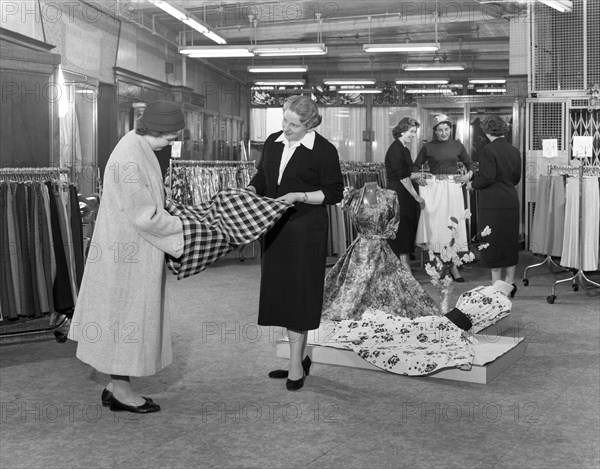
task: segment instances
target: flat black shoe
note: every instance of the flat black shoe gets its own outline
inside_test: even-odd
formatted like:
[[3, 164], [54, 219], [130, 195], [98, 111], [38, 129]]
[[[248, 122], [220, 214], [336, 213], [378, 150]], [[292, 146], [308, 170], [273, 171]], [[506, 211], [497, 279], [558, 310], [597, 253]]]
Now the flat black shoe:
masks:
[[[272, 371], [268, 373], [269, 378], [276, 379], [283, 379], [288, 377], [288, 370], [279, 369]], [[302, 366], [305, 374], [308, 376], [312, 362], [309, 356], [307, 355], [302, 362]]]
[[303, 375], [302, 379], [296, 380], [287, 379], [286, 384], [286, 389], [289, 391], [294, 391], [298, 390], [302, 388], [306, 377], [306, 375]]
[[513, 298], [514, 298], [515, 295], [517, 291], [517, 287], [514, 283], [512, 284], [513, 288], [510, 293], [510, 297]]
[[134, 413], [138, 413], [143, 414], [156, 412], [160, 411], [160, 407], [157, 403], [152, 402], [145, 398], [145, 403], [140, 406], [133, 406], [125, 404], [119, 401], [113, 396], [111, 396], [109, 406], [111, 411], [126, 411]]
[[[104, 389], [101, 396], [101, 400], [102, 404], [104, 407], [108, 407], [110, 404], [110, 400], [113, 394], [112, 392], [105, 388]], [[149, 398], [142, 396], [145, 399], [150, 402], [154, 401], [150, 398]]]
[[451, 273], [450, 273], [452, 280], [458, 283], [464, 283], [465, 281], [465, 280], [462, 276], [456, 277]]

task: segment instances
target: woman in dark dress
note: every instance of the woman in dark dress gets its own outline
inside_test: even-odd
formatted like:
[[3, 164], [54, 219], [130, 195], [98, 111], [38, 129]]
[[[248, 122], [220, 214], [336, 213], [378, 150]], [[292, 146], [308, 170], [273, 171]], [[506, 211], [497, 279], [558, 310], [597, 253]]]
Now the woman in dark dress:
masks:
[[408, 146], [413, 140], [420, 125], [415, 119], [404, 117], [392, 131], [394, 139], [386, 154], [385, 164], [387, 179], [386, 188], [396, 192], [398, 197], [400, 217], [399, 225], [395, 239], [388, 239], [388, 244], [404, 266], [410, 272], [409, 254], [414, 252], [416, 234], [419, 216], [419, 207], [424, 207], [424, 199], [419, 196], [411, 180], [411, 175], [413, 163]]
[[286, 385], [287, 390], [300, 390], [310, 367], [310, 358], [304, 358], [308, 331], [319, 327], [322, 307], [326, 261], [326, 248], [328, 232], [328, 217], [325, 205], [341, 202], [343, 194], [343, 182], [337, 150], [331, 143], [313, 130], [322, 120], [315, 103], [307, 96], [298, 96], [289, 97], [283, 107], [282, 131], [270, 135], [266, 140], [257, 173], [251, 181], [248, 188], [258, 194], [294, 204], [264, 237], [262, 249], [261, 279], [258, 324], [266, 326], [280, 326], [288, 329], [290, 352], [289, 370], [275, 370], [268, 375], [273, 378], [288, 378]]
[[500, 116], [492, 115], [483, 120], [482, 127], [491, 143], [487, 144], [482, 150], [479, 156], [479, 171], [475, 180], [466, 187], [479, 191], [478, 216], [478, 228], [480, 232], [488, 225], [491, 229], [491, 234], [485, 239], [489, 244], [488, 248], [481, 251], [482, 265], [491, 269], [492, 284], [501, 279], [503, 267], [506, 272], [504, 281], [513, 285], [512, 297], [516, 291], [516, 287], [514, 283], [515, 269], [518, 262], [519, 240], [519, 199], [515, 186], [519, 183], [521, 176], [521, 158], [519, 150], [507, 142], [504, 136], [509, 128], [507, 124]]

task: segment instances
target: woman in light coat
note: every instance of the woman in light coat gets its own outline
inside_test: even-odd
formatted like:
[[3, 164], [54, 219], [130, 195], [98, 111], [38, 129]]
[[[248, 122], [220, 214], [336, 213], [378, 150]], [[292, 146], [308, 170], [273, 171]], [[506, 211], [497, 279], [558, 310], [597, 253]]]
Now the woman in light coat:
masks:
[[79, 295], [69, 333], [69, 338], [78, 342], [77, 357], [101, 372], [111, 375], [111, 381], [102, 394], [102, 403], [114, 411], [128, 411], [138, 413], [156, 412], [161, 408], [150, 399], [142, 397], [131, 388], [130, 377], [153, 375], [172, 362], [169, 316], [165, 308], [165, 252], [176, 258], [181, 257], [183, 246], [183, 231], [180, 219], [166, 212], [163, 180], [158, 160], [154, 152], [169, 145], [185, 125], [183, 114], [179, 106], [167, 101], [156, 101], [149, 104], [133, 130], [126, 134], [119, 142], [108, 160], [104, 174], [103, 192], [94, 233], [92, 239]]

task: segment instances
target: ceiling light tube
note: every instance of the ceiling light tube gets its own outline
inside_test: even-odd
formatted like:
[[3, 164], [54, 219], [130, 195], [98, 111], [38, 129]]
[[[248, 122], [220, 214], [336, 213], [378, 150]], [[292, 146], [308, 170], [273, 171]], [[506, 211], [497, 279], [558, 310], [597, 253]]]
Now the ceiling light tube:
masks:
[[367, 44], [363, 45], [363, 50], [368, 53], [389, 52], [437, 52], [440, 48], [439, 44], [435, 43], [413, 43], [407, 42], [409, 43], [383, 44]]
[[353, 79], [347, 78], [349, 79], [337, 78], [338, 79], [333, 78], [323, 80], [325, 85], [375, 85], [375, 79]]
[[251, 51], [248, 46], [179, 46], [179, 52], [192, 58], [208, 58], [231, 57], [253, 57], [254, 55]]
[[479, 93], [490, 93], [495, 92], [504, 93], [506, 92], [506, 88], [498, 87], [489, 87], [485, 88], [476, 88], [475, 91]]
[[302, 86], [305, 84], [305, 80], [301, 79], [297, 80], [258, 80], [254, 82], [254, 85], [259, 86]]
[[327, 49], [324, 43], [320, 43], [306, 44], [298, 43], [296, 44], [284, 44], [262, 45], [257, 45], [252, 48], [255, 54], [259, 56], [290, 56], [313, 55], [327, 55]]
[[542, 3], [563, 13], [566, 12], [571, 12], [573, 6], [571, 0], [539, 0], [540, 3]]
[[340, 94], [378, 94], [382, 93], [382, 89], [372, 88], [369, 88], [365, 89], [343, 89], [338, 90], [336, 91]]
[[308, 65], [281, 65], [261, 66], [257, 66], [253, 65], [247, 67], [248, 73], [294, 73], [292, 72], [300, 73], [304, 73], [308, 71]]
[[441, 62], [439, 63], [433, 62], [429, 63], [410, 63], [402, 64], [403, 71], [438, 71], [461, 70], [465, 70], [467, 64], [463, 63], [449, 63]]
[[414, 80], [396, 78], [395, 83], [398, 84], [411, 85], [420, 84], [443, 85], [447, 85], [450, 81], [446, 79], [412, 79]]
[[450, 89], [446, 89], [442, 88], [444, 89], [406, 89], [405, 92], [411, 94], [451, 94], [454, 92]]
[[226, 40], [211, 30], [205, 25], [191, 16], [185, 10], [181, 10], [175, 6], [163, 0], [147, 0], [151, 3], [177, 19], [204, 35], [208, 38], [219, 44], [226, 44]]
[[506, 83], [506, 79], [495, 79], [475, 78], [471, 78], [467, 81], [472, 84], [504, 84]]

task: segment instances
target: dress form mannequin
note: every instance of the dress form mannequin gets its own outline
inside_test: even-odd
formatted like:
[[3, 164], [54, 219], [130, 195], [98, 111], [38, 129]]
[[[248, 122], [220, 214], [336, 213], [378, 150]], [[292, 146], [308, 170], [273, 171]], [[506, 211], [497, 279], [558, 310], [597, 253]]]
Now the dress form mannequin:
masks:
[[373, 205], [377, 204], [377, 190], [379, 187], [376, 182], [368, 182], [364, 184], [364, 194], [362, 199], [362, 203], [368, 205]]

